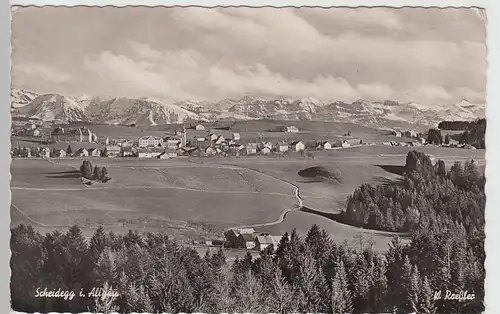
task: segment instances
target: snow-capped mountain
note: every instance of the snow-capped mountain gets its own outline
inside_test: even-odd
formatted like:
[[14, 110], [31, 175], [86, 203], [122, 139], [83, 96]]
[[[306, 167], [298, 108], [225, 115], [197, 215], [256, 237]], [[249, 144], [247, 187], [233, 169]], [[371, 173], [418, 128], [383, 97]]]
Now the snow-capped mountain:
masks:
[[46, 94], [35, 97], [29, 104], [16, 108], [13, 114], [31, 117], [36, 117], [42, 120], [49, 121], [55, 120], [66, 121], [86, 121], [100, 123], [134, 124], [143, 125], [152, 125], [172, 123], [182, 123], [185, 119], [190, 118], [197, 120], [206, 120], [203, 116], [182, 108], [174, 104], [160, 103], [146, 99], [123, 98], [101, 97], [77, 96], [64, 96], [56, 94]]
[[22, 107], [32, 102], [38, 95], [37, 93], [28, 90], [16, 88], [12, 88], [11, 91], [11, 108], [15, 109], [16, 108]]
[[21, 89], [12, 89], [12, 104], [16, 106], [14, 114], [37, 117], [43, 120], [84, 121], [103, 123], [150, 125], [174, 123], [181, 123], [187, 119], [202, 120], [230, 119], [237, 120], [262, 119], [291, 120], [313, 120], [356, 123], [362, 125], [376, 127], [436, 126], [440, 121], [471, 120], [483, 118], [485, 114], [484, 105], [470, 103], [465, 99], [455, 104], [442, 105], [438, 107], [409, 102], [405, 103], [394, 101], [368, 101], [359, 99], [351, 103], [339, 101], [328, 103], [312, 98], [293, 99], [285, 97], [271, 98], [248, 96], [236, 100], [226, 99], [218, 102], [200, 101], [190, 101], [174, 102], [167, 100], [156, 100], [145, 98], [127, 98], [76, 96], [64, 96], [56, 94], [45, 94], [41, 95]]

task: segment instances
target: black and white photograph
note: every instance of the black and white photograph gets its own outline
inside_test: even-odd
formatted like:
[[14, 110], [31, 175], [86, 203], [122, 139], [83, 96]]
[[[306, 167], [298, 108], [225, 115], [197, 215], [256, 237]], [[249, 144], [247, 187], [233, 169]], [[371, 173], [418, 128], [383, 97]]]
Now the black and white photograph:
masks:
[[478, 7], [429, 8], [415, 7], [166, 7], [11, 6], [11, 113], [10, 298], [12, 311], [27, 313], [416, 313], [482, 313], [485, 309], [485, 188], [487, 47], [486, 42], [487, 11]]

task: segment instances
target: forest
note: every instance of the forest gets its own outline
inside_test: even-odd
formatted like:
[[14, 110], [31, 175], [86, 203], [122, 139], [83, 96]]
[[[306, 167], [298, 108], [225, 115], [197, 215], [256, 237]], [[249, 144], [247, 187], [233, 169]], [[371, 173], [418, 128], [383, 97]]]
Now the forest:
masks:
[[[216, 313], [250, 312], [255, 313], [381, 313], [391, 311], [398, 313], [481, 313], [484, 309], [484, 232], [477, 230], [469, 234], [458, 223], [443, 229], [433, 227], [415, 230], [410, 244], [403, 245], [399, 238], [395, 236], [387, 253], [381, 255], [370, 244], [360, 242], [359, 248], [333, 242], [326, 232], [314, 225], [303, 239], [295, 231], [283, 237], [275, 254], [265, 251], [255, 259], [249, 254], [230, 265], [226, 263], [224, 253], [219, 249], [200, 257], [194, 249], [177, 244], [164, 233], [150, 233], [142, 234], [132, 231], [122, 237], [98, 228], [87, 242], [78, 227], [74, 226], [66, 234], [56, 231], [42, 235], [29, 226], [21, 225], [12, 229], [11, 288], [12, 308], [17, 311], [30, 312], [80, 312], [89, 311], [101, 313], [119, 312]], [[37, 289], [74, 291], [77, 295], [71, 300], [35, 297]], [[469, 300], [434, 299], [434, 292], [447, 290], [454, 292], [467, 291]], [[88, 292], [99, 286], [109, 292], [107, 297], [80, 297], [80, 291]]]
[[429, 157], [423, 153], [415, 151], [410, 151], [407, 156], [403, 178], [375, 186], [368, 184], [363, 184], [348, 197], [346, 209], [341, 212], [339, 219], [345, 223], [370, 229], [403, 232], [412, 232], [419, 227], [428, 228], [446, 228], [458, 224], [468, 232], [484, 229], [484, 221], [486, 199], [484, 187], [485, 183], [485, 174], [480, 174], [473, 160], [463, 163], [455, 162], [447, 172], [444, 161], [440, 160], [433, 165]]
[[464, 132], [452, 136], [452, 138], [456, 140], [461, 144], [468, 144], [473, 146], [479, 149], [485, 149], [486, 120], [487, 119], [480, 119], [473, 121], [444, 121], [438, 124], [438, 129], [433, 129], [429, 130], [428, 135], [428, 142], [440, 145], [443, 141], [440, 130], [463, 130]]

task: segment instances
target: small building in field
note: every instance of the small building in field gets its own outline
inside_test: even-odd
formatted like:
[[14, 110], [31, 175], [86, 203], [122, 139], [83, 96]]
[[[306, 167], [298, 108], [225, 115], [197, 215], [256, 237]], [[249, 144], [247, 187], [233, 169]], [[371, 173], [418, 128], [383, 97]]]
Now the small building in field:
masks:
[[255, 243], [255, 248], [260, 251], [262, 251], [269, 248], [273, 251], [276, 251], [283, 236], [274, 236], [267, 234], [261, 234], [256, 236], [254, 241]]
[[257, 153], [257, 145], [258, 147], [257, 143], [248, 143], [246, 146], [246, 154], [248, 155], [252, 155]]
[[205, 149], [205, 153], [210, 156], [213, 155], [217, 154], [216, 153], [216, 151], [214, 147], [210, 146]]
[[252, 228], [246, 228], [242, 229], [231, 229], [225, 232], [224, 234], [228, 247], [236, 248], [240, 248], [241, 246], [241, 239], [239, 239], [240, 235], [245, 234], [251, 235], [252, 239], [253, 239], [255, 232], [256, 231]]
[[180, 147], [181, 140], [169, 139], [164, 142], [164, 146], [168, 149], [176, 149]]
[[292, 149], [297, 152], [302, 151], [306, 150], [305, 149], [305, 144], [301, 141], [300, 140], [298, 141], [292, 142], [291, 145]]
[[121, 147], [121, 156], [124, 157], [131, 157], [137, 154], [138, 152], [136, 148], [129, 146], [123, 146], [125, 147]]
[[110, 157], [112, 158], [120, 156], [121, 151], [121, 147], [117, 146], [106, 146], [104, 151], [106, 157]]
[[398, 137], [402, 137], [402, 133], [401, 132], [396, 130], [392, 130], [391, 133], [392, 135]]
[[226, 140], [224, 136], [223, 135], [219, 135], [221, 136], [218, 136], [215, 143], [216, 145], [220, 145], [224, 143]]
[[299, 129], [297, 127], [293, 126], [287, 126], [286, 128], [286, 132], [291, 133], [295, 133], [299, 132]]
[[89, 155], [89, 154], [88, 150], [84, 148], [79, 148], [81, 149], [78, 149], [76, 153], [78, 155], [76, 156], [83, 157], [88, 157]]
[[240, 234], [237, 239], [239, 248], [244, 248], [248, 250], [255, 248], [255, 238], [253, 234], [250, 234], [246, 233], [244, 234]]
[[288, 143], [284, 142], [285, 141], [281, 141], [276, 144], [276, 152], [283, 153], [288, 151], [289, 150], [289, 146]]
[[271, 149], [267, 147], [263, 147], [260, 152], [265, 155], [269, 155], [271, 153]]
[[58, 149], [56, 156], [60, 158], [63, 158], [67, 156], [67, 154], [65, 150], [61, 149], [59, 151]]
[[30, 130], [30, 135], [36, 137], [40, 136], [41, 134], [40, 130], [37, 128], [33, 129]]
[[199, 124], [197, 125], [196, 125], [195, 129], [201, 131], [205, 130], [205, 127], [203, 125]]
[[325, 141], [322, 146], [322, 148], [326, 150], [331, 149], [332, 149], [333, 146], [331, 145], [333, 144], [327, 141]]
[[218, 134], [213, 133], [209, 135], [208, 138], [210, 141], [216, 141], [219, 136]]
[[239, 133], [233, 133], [232, 136], [232, 140], [235, 141], [235, 142], [240, 140], [241, 138]]
[[271, 151], [273, 148], [273, 144], [270, 142], [262, 142], [262, 147], [266, 148], [264, 147], [266, 147], [270, 149]]
[[89, 151], [88, 152], [89, 156], [96, 157], [100, 157], [101, 155], [101, 150], [97, 148], [91, 148], [87, 150]]
[[41, 157], [46, 158], [50, 158], [50, 154], [51, 152], [49, 148], [47, 147], [43, 147], [41, 150]]

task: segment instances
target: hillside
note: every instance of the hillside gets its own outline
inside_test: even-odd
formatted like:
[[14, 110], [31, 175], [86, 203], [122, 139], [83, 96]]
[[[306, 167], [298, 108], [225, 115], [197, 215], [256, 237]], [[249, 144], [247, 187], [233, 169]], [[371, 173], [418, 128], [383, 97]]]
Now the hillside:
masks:
[[368, 101], [360, 99], [350, 103], [339, 101], [328, 103], [312, 98], [293, 99], [284, 97], [277, 98], [268, 98], [247, 96], [236, 100], [227, 99], [217, 102], [202, 101], [198, 102], [192, 101], [175, 102], [140, 98], [124, 98], [77, 96], [65, 96], [57, 94], [38, 94], [27, 90], [19, 89], [12, 89], [11, 96], [13, 115], [37, 117], [43, 120], [84, 121], [100, 123], [110, 123], [146, 125], [181, 123], [188, 119], [197, 120], [239, 120], [262, 119], [285, 120], [304, 120], [348, 122], [366, 126], [381, 128], [427, 126], [435, 126], [443, 120], [452, 121], [457, 120], [466, 121], [485, 117], [484, 105], [473, 104], [465, 100], [455, 104], [448, 104], [437, 107], [392, 101]]

